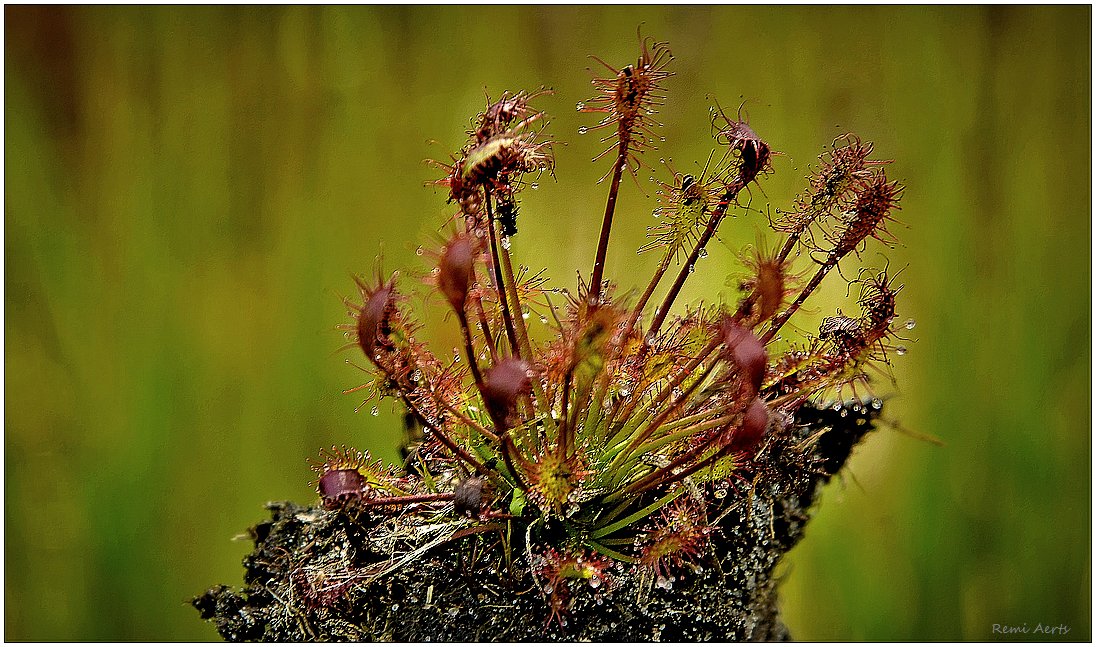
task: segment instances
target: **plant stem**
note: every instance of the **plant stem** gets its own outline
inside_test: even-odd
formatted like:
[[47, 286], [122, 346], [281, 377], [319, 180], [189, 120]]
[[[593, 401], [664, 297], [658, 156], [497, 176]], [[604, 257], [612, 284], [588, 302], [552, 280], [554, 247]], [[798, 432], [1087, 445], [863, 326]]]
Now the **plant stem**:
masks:
[[[492, 366], [498, 363], [497, 351], [495, 341], [493, 336], [480, 298], [477, 296], [473, 298], [473, 303], [475, 308], [480, 330], [484, 337], [486, 344], [491, 356]], [[473, 281], [478, 280], [473, 273]]]
[[[668, 464], [654, 471], [624, 488], [624, 492], [631, 494], [637, 494], [657, 486], [664, 482], [666, 477], [673, 474], [673, 470], [679, 468], [711, 448], [712, 444], [700, 444], [679, 455]], [[716, 451], [717, 453], [729, 445], [729, 439], [719, 445]]]
[[609, 525], [596, 530], [590, 534], [591, 538], [596, 539], [609, 535], [618, 530], [638, 520], [646, 517], [677, 498], [683, 491], [676, 491], [665, 496], [633, 514]]
[[799, 239], [801, 234], [798, 232], [790, 234], [789, 235], [788, 239], [778, 255], [776, 259], [778, 263], [783, 263], [787, 258]]
[[649, 300], [661, 279], [664, 275], [674, 254], [674, 250], [667, 250], [659, 266], [656, 270], [646, 289], [633, 309], [625, 329], [623, 338], [626, 340], [631, 334]]
[[600, 301], [605, 261], [614, 213], [621, 180], [626, 161], [631, 138], [631, 131], [619, 127], [618, 132], [619, 140], [617, 157], [615, 162], [594, 264], [591, 278], [590, 293], [588, 301], [591, 306], [596, 308]]
[[563, 391], [561, 397], [561, 417], [558, 426], [557, 455], [562, 459], [566, 457], [569, 450], [571, 425], [568, 424], [569, 403], [570, 395], [572, 388], [573, 372], [573, 368], [568, 370], [563, 383]]
[[490, 191], [485, 191], [485, 202], [488, 218], [490, 244], [492, 255], [495, 285], [498, 294], [505, 327], [511, 350], [511, 355], [520, 357], [518, 344], [503, 279], [502, 268], [500, 261], [499, 247], [492, 209]]
[[[635, 453], [636, 456], [641, 456], [651, 452], [656, 451], [679, 440], [708, 431], [715, 429], [730, 423], [734, 420], [735, 415], [725, 415], [714, 419], [682, 429], [673, 433], [667, 434], [640, 447]], [[666, 431], [666, 426], [662, 429]]]
[[710, 217], [707, 225], [679, 273], [660, 307], [655, 313], [655, 317], [647, 334], [647, 339], [657, 335], [673, 303], [708, 241], [713, 237], [731, 202], [737, 194], [737, 189], [728, 189], [724, 194]]
[[[652, 402], [650, 406], [658, 408], [671, 393], [673, 389], [678, 387], [690, 373], [696, 369], [720, 344], [721, 340], [717, 337], [709, 342], [698, 355], [691, 360], [662, 389]], [[636, 396], [628, 406], [624, 409], [624, 413], [618, 418], [625, 421], [630, 419], [635, 410], [640, 404], [637, 389]]]
[[475, 430], [485, 437], [492, 441], [497, 441], [499, 437], [494, 433], [474, 420], [466, 416], [457, 409], [451, 405], [442, 398], [435, 395], [435, 400], [446, 410], [455, 417], [463, 424]]
[[[509, 324], [508, 332], [516, 333], [514, 352], [515, 356], [532, 364], [533, 354], [518, 294], [509, 252], [505, 247], [500, 248], [495, 244], [498, 234], [495, 227], [490, 191], [485, 191], [485, 202], [491, 227], [493, 249], [496, 259], [501, 258], [501, 272], [496, 269], [502, 282], [500, 289], [508, 295], [507, 301], [513, 304], [514, 309], [508, 320]], [[542, 407], [549, 406], [539, 378], [534, 377], [531, 381], [534, 394], [534, 409], [543, 411]]]
[[783, 325], [799, 308], [802, 304], [818, 286], [827, 274], [837, 263], [836, 257], [832, 254], [822, 265], [790, 306], [774, 318], [769, 328], [759, 341], [764, 345], [768, 343], [775, 335]]
[[[663, 407], [659, 413], [647, 426], [644, 430], [636, 435], [625, 450], [625, 455], [648, 439], [674, 412], [678, 410], [699, 386], [710, 374], [718, 362], [712, 362], [705, 369], [669, 406]], [[690, 376], [693, 371], [688, 372]]]
[[468, 358], [469, 366], [476, 386], [482, 396], [484, 393], [484, 384], [482, 375], [479, 369], [466, 314], [463, 310], [457, 310], [457, 315], [465, 346], [465, 352]]
[[407, 395], [401, 393], [401, 398], [408, 409], [418, 420], [423, 427], [432, 431], [439, 440], [444, 445], [458, 457], [470, 465], [480, 474], [486, 476], [494, 481], [497, 479], [497, 471], [488, 470], [483, 464], [453, 441], [440, 427], [431, 421], [418, 409]]
[[[629, 464], [644, 454], [641, 445], [651, 437], [673, 413], [679, 409], [711, 372], [718, 362], [711, 362], [698, 377], [670, 405], [662, 407], [656, 417], [648, 423], [642, 431], [635, 432], [626, 446], [615, 458], [606, 472], [615, 473], [623, 465]], [[695, 368], [682, 374], [691, 375]]]
[[[609, 474], [613, 473], [632, 456], [632, 450], [649, 437], [666, 418], [684, 402], [704, 379], [714, 366], [714, 362], [705, 369], [701, 377], [676, 399], [672, 406], [663, 407], [654, 420], [641, 432], [633, 436], [642, 420], [637, 421], [628, 432], [624, 439], [631, 438], [625, 448], [617, 454], [605, 471]], [[699, 356], [691, 361], [667, 384], [663, 388], [652, 403], [651, 407], [658, 408], [687, 377], [693, 373], [696, 369], [719, 344], [718, 338], [711, 341], [701, 352]], [[635, 408], [634, 405], [624, 419], [628, 419]], [[613, 445], [619, 433], [608, 444]]]

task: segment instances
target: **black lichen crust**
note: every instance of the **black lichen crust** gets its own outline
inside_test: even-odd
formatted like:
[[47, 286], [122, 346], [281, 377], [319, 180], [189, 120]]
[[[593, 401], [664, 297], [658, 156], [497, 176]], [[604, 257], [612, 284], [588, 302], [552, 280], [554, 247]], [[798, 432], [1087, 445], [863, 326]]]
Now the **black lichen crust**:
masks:
[[[523, 532], [504, 523], [487, 532], [447, 534], [437, 545], [392, 569], [391, 555], [408, 552], [432, 531], [414, 516], [393, 517], [364, 510], [329, 510], [286, 503], [268, 503], [272, 518], [250, 529], [256, 549], [244, 559], [246, 587], [239, 593], [221, 585], [194, 599], [193, 605], [227, 640], [312, 641], [544, 641], [567, 640], [627, 641], [786, 640], [789, 636], [777, 613], [774, 568], [782, 556], [799, 541], [820, 487], [845, 463], [852, 449], [874, 425], [882, 404], [872, 400], [829, 407], [802, 406], [797, 413], [793, 433], [770, 441], [759, 456], [749, 483], [703, 494], [720, 505], [719, 521], [704, 558], [658, 582], [635, 571], [609, 571], [605, 586], [573, 585], [567, 609], [554, 615], [543, 583], [532, 575]], [[814, 436], [817, 440], [802, 452], [803, 440]]]

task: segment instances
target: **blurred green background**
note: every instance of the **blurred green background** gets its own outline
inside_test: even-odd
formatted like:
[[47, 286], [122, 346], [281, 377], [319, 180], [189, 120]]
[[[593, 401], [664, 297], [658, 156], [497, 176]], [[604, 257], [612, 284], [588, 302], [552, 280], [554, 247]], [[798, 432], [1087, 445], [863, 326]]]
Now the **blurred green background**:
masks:
[[[217, 638], [184, 601], [215, 583], [240, 584], [247, 543], [230, 539], [264, 517], [265, 500], [312, 500], [306, 459], [326, 444], [348, 442], [394, 459], [400, 424], [387, 402], [375, 418], [340, 390], [361, 383], [332, 326], [348, 318], [337, 296], [352, 293], [349, 272], [370, 272], [382, 242], [385, 268], [424, 267], [414, 251], [453, 212], [442, 192], [422, 187], [437, 175], [422, 159], [449, 159], [488, 93], [551, 85], [557, 94], [540, 100], [557, 138], [558, 177], [527, 193], [513, 250], [521, 262], [547, 267], [555, 285], [573, 286], [576, 268], [588, 274], [604, 201], [595, 137], [576, 134], [591, 118], [573, 107], [591, 94], [588, 53], [620, 65], [636, 58], [636, 28], [670, 42], [677, 57], [662, 118], [667, 141], [648, 161], [664, 156], [686, 171], [710, 150], [707, 108], [715, 99], [734, 111], [744, 100], [753, 127], [782, 154], [753, 204], [787, 207], [823, 146], [849, 129], [876, 143], [878, 157], [895, 159], [889, 173], [908, 184], [891, 269], [904, 268], [900, 316], [917, 319], [909, 354], [896, 360], [887, 413], [908, 429], [946, 440], [942, 448], [887, 428], [868, 440], [841, 481], [830, 486], [806, 538], [786, 562], [782, 601], [795, 638], [820, 640], [992, 640], [992, 624], [1067, 624], [1070, 639], [1091, 639], [1090, 8], [756, 8], [487, 8], [5, 8], [5, 638], [12, 640], [188, 640]], [[634, 288], [657, 259], [636, 256], [654, 202], [625, 182], [607, 274]], [[735, 251], [765, 227], [757, 214], [733, 220], [679, 303], [729, 293]], [[845, 302], [843, 285], [834, 285], [823, 300], [827, 311]], [[863, 261], [884, 262], [874, 246]]]

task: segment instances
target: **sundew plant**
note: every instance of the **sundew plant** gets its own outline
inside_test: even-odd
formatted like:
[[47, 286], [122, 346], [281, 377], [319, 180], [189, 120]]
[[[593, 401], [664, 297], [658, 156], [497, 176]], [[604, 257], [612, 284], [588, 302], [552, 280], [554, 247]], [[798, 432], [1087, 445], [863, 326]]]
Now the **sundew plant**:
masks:
[[[903, 188], [887, 177], [885, 162], [872, 159], [873, 146], [850, 134], [838, 138], [813, 164], [800, 195], [765, 212], [749, 206], [754, 188], [772, 172], [773, 147], [740, 116], [715, 107], [699, 132], [714, 134], [713, 151], [698, 174], [682, 174], [646, 159], [661, 139], [656, 118], [673, 58], [667, 44], [644, 39], [636, 62], [617, 68], [603, 62], [594, 97], [577, 105], [592, 118], [582, 131], [603, 135], [605, 150], [593, 160], [592, 180], [608, 186], [599, 232], [588, 273], [567, 289], [550, 287], [543, 273], [519, 264], [511, 244], [532, 214], [521, 210], [521, 193], [553, 171], [552, 141], [544, 135], [545, 114], [536, 107], [551, 91], [504, 92], [475, 117], [465, 145], [446, 162], [434, 162], [453, 211], [420, 279], [396, 272], [356, 278], [358, 294], [346, 301], [351, 319], [342, 326], [370, 379], [350, 391], [397, 402], [416, 437], [402, 467], [386, 466], [355, 449], [336, 446], [314, 462], [317, 489], [327, 507], [391, 518], [392, 556], [371, 571], [374, 576], [405, 565], [445, 542], [474, 535], [495, 536], [500, 566], [523, 558], [557, 613], [579, 589], [597, 589], [628, 573], [668, 589], [680, 570], [702, 562], [723, 513], [759, 487], [790, 487], [825, 469], [810, 451], [819, 434], [804, 434], [794, 415], [805, 403], [854, 396], [858, 406], [880, 408], [868, 389], [869, 374], [888, 376], [888, 356], [902, 350], [896, 324], [896, 286], [886, 268], [870, 269], [857, 265], [867, 245], [895, 243], [889, 231]], [[639, 252], [660, 258], [643, 290], [623, 291], [603, 272], [621, 195], [638, 202], [629, 185], [641, 172], [657, 174], [657, 223]], [[679, 293], [729, 214], [751, 223], [767, 221], [774, 239], [744, 250], [737, 302], [678, 304]], [[460, 330], [463, 349], [434, 351], [424, 341], [407, 295], [432, 290]], [[787, 335], [792, 321], [828, 276], [846, 281], [859, 309], [845, 314], [830, 307], [816, 334]]]

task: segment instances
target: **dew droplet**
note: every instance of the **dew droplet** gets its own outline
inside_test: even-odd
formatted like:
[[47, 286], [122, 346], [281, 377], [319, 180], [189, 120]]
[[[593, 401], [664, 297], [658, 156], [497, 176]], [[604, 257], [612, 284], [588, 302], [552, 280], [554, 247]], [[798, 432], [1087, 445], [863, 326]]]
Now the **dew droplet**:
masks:
[[915, 320], [911, 318], [906, 321], [904, 325], [907, 330], [911, 330], [915, 328], [916, 324]]
[[599, 588], [603, 584], [600, 578], [596, 576], [592, 576], [589, 582], [590, 586], [595, 589]]
[[576, 111], [581, 111], [585, 109], [586, 105], [582, 102], [578, 102], [577, 104], [576, 102]]
[[510, 238], [508, 237], [503, 237], [501, 240], [501, 245], [505, 250], [509, 250], [511, 246]]
[[528, 320], [530, 313], [526, 311], [522, 313], [522, 319], [524, 320]]
[[903, 356], [907, 354], [908, 350], [905, 346], [900, 345], [895, 348], [896, 353], [901, 356]]
[[542, 314], [539, 318], [539, 319], [542, 324], [547, 324], [548, 322], [548, 318], [543, 315]]
[[424, 253], [424, 249], [421, 245], [416, 248], [415, 252], [417, 256], [422, 256]]
[[698, 258], [702, 259], [707, 257], [708, 253], [706, 249], [701, 249], [698, 254]]
[[578, 130], [578, 134], [583, 135], [587, 133], [589, 129], [585, 126], [581, 126]]
[[370, 410], [370, 414], [373, 416], [378, 416], [379, 414], [379, 410], [378, 406], [374, 405]]
[[539, 189], [539, 183], [535, 182], [534, 182], [530, 184], [530, 188], [533, 190], [535, 190]]
[[660, 575], [656, 580], [655, 587], [667, 590], [672, 590], [673, 585], [671, 581], [665, 577]]

